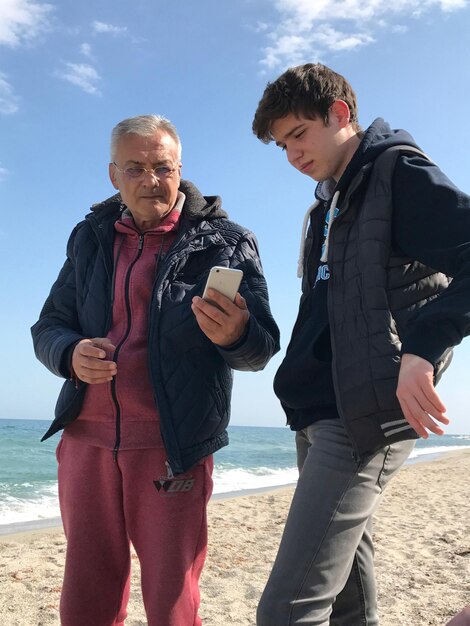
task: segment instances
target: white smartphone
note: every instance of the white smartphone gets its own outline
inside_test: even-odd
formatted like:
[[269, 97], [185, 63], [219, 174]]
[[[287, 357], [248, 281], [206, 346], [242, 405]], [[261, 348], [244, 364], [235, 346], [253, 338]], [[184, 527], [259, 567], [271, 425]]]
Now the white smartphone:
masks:
[[223, 294], [233, 302], [238, 291], [243, 275], [243, 271], [237, 269], [215, 266], [211, 268], [203, 293], [203, 299], [210, 300], [207, 296], [207, 290], [211, 288]]

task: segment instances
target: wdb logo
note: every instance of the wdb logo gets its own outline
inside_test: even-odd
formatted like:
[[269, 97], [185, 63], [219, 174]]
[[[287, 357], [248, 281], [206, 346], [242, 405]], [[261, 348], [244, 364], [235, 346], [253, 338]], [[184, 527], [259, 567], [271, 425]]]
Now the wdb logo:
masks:
[[153, 482], [158, 492], [162, 495], [167, 495], [181, 493], [186, 493], [192, 490], [194, 485], [195, 479], [191, 477], [183, 479], [174, 479], [162, 478]]

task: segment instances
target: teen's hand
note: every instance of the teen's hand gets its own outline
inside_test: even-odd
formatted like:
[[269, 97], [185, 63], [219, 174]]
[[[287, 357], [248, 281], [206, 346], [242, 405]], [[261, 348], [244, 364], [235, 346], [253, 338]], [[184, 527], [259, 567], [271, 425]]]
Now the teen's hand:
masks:
[[431, 363], [416, 355], [405, 353], [402, 357], [397, 389], [397, 396], [406, 419], [417, 433], [424, 438], [428, 438], [430, 432], [440, 435], [445, 433], [438, 423], [449, 424], [449, 419], [445, 416], [446, 409], [435, 390], [433, 381], [434, 369]]

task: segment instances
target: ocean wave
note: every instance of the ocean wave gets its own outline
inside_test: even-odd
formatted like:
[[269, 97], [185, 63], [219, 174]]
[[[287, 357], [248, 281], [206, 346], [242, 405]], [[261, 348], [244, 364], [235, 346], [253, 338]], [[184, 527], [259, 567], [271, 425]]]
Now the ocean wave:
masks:
[[[278, 468], [272, 468], [260, 466], [249, 468], [237, 468], [224, 466], [215, 467], [214, 474], [214, 494], [228, 493], [246, 490], [279, 486], [296, 483], [298, 478], [298, 471], [296, 467]], [[409, 459], [411, 461], [418, 459], [423, 460], [428, 456], [432, 456], [454, 451], [470, 448], [470, 443], [468, 446], [464, 445], [453, 445], [417, 447], [411, 453]], [[470, 440], [470, 436], [461, 438]]]
[[52, 518], [60, 516], [60, 512], [58, 499], [49, 498], [51, 499], [45, 499], [41, 502], [33, 502], [21, 501], [13, 502], [11, 501], [2, 503], [0, 507], [0, 525], [18, 523]]
[[15, 496], [10, 493], [4, 494], [0, 500], [0, 525], [47, 519], [60, 516], [57, 483], [44, 489], [42, 495], [38, 495], [33, 498], [24, 498]]
[[[60, 517], [57, 488], [57, 482], [49, 483], [40, 488], [36, 486], [32, 494], [28, 483], [19, 483], [23, 487], [27, 488], [23, 491], [17, 489], [18, 484], [14, 485], [0, 484], [0, 525], [5, 525]], [[214, 471], [214, 494], [236, 493], [242, 491], [275, 487], [296, 483], [298, 478], [298, 471], [295, 466], [287, 467], [269, 467], [265, 466], [243, 467], [235, 467], [230, 463], [224, 463], [216, 464]], [[429, 445], [425, 445], [423, 441], [410, 455], [409, 462], [412, 463], [426, 460], [426, 457], [438, 455], [449, 452], [470, 448], [470, 436], [455, 436], [455, 438], [469, 440], [469, 445], [432, 445], [438, 441], [434, 441]]]
[[410, 455], [409, 459], [430, 455], [447, 453], [448, 452], [466, 449], [470, 448], [470, 445], [458, 445], [454, 446], [450, 445], [444, 446], [437, 446], [415, 447]]
[[250, 469], [239, 468], [235, 469], [214, 469], [214, 494], [235, 492], [243, 490], [255, 489], [285, 485], [296, 482], [298, 477], [298, 471], [296, 467], [282, 468], [276, 468], [259, 467]]

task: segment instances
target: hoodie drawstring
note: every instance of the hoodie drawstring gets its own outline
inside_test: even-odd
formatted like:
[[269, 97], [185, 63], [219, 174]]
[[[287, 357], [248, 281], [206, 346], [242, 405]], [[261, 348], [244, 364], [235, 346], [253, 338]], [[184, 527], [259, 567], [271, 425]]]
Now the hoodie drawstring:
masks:
[[317, 199], [309, 208], [306, 213], [303, 221], [301, 239], [299, 256], [297, 270], [297, 277], [302, 279], [303, 273], [303, 261], [305, 249], [306, 234], [308, 226], [308, 222], [311, 214], [316, 207], [320, 204], [320, 200]]
[[330, 217], [328, 221], [327, 233], [320, 261], [326, 263], [328, 258], [329, 239], [332, 225], [335, 218], [335, 213], [340, 191], [336, 191], [333, 196], [330, 207], [329, 212]]
[[[303, 265], [305, 249], [306, 235], [308, 227], [308, 224], [311, 213], [317, 208], [321, 201], [318, 198], [309, 208], [306, 213], [303, 221], [299, 257], [297, 269], [297, 277], [302, 279], [303, 273]], [[327, 258], [330, 232], [332, 223], [334, 220], [340, 191], [336, 191], [333, 196], [330, 207], [330, 218], [328, 224], [327, 233], [324, 244], [321, 259], [322, 262], [327, 262]]]

